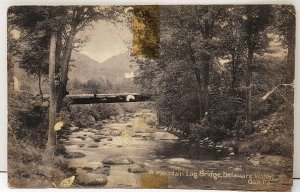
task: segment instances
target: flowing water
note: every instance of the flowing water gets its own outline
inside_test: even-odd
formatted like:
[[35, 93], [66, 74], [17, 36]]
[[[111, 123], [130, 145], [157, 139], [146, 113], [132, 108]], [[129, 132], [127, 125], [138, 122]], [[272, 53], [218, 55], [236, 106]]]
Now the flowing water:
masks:
[[[165, 135], [158, 129], [147, 122], [147, 118], [153, 118], [153, 113], [149, 110], [143, 109], [137, 113], [131, 114], [124, 114], [122, 118], [107, 121], [101, 128], [97, 127], [92, 127], [78, 130], [71, 132], [64, 144], [68, 153], [79, 152], [85, 154], [85, 157], [68, 159], [69, 166], [76, 168], [76, 173], [85, 172], [101, 173], [101, 169], [105, 166], [102, 162], [104, 158], [114, 155], [121, 155], [126, 156], [133, 160], [134, 164], [118, 165], [110, 165], [109, 172], [106, 177], [108, 181], [105, 187], [110, 188], [121, 187], [132, 188], [149, 187], [178, 188], [195, 188], [218, 189], [218, 188], [229, 189], [257, 188], [257, 185], [249, 184], [249, 180], [241, 178], [224, 177], [229, 173], [244, 174], [251, 174], [259, 168], [248, 165], [244, 166], [246, 162], [232, 159], [230, 160], [217, 157], [214, 149], [199, 148], [183, 141], [168, 133]], [[155, 173], [167, 178], [167, 183], [160, 186], [142, 183], [141, 177], [146, 174], [150, 175]], [[132, 173], [127, 170], [133, 166], [143, 167], [143, 173]], [[204, 173], [215, 173], [215, 175], [220, 173], [222, 177], [218, 178], [200, 175]], [[274, 176], [274, 172], [265, 167], [260, 167], [259, 171], [269, 172]], [[268, 189], [274, 185], [260, 185], [261, 189]], [[173, 175], [178, 172], [179, 176]], [[221, 178], [223, 182], [219, 182]]]

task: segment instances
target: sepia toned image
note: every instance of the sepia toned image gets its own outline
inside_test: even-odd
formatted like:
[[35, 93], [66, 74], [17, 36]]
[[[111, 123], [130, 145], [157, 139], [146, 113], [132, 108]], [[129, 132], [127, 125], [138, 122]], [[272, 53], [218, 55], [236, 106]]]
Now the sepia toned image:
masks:
[[265, 191], [288, 191], [292, 188], [293, 164], [295, 32], [295, 8], [291, 5], [166, 5], [100, 6], [14, 6], [9, 8], [7, 14], [8, 108], [8, 180], [10, 188], [157, 188]]

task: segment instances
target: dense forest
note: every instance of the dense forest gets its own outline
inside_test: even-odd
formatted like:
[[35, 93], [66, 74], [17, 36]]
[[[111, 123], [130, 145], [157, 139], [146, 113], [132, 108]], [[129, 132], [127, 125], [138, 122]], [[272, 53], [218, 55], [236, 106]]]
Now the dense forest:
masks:
[[[160, 16], [147, 23], [155, 34], [155, 26], [152, 22], [160, 21], [159, 33], [160, 37], [159, 47], [160, 56], [146, 55], [152, 59], [138, 59], [140, 66], [139, 74], [136, 78], [136, 82], [141, 83], [146, 92], [150, 92], [156, 95], [156, 108], [158, 112], [160, 125], [174, 126], [186, 134], [190, 134], [190, 126], [199, 131], [213, 132], [217, 129], [221, 132], [216, 134], [224, 135], [227, 130], [233, 132], [236, 137], [242, 137], [254, 133], [253, 121], [260, 120], [283, 108], [291, 112], [293, 107], [293, 93], [295, 34], [295, 14], [292, 6], [284, 5], [270, 5], [254, 6], [160, 6]], [[292, 131], [292, 126], [287, 124], [286, 129]], [[151, 13], [151, 9], [144, 11]], [[206, 134], [199, 134], [206, 138]], [[147, 45], [144, 50], [147, 54]]]

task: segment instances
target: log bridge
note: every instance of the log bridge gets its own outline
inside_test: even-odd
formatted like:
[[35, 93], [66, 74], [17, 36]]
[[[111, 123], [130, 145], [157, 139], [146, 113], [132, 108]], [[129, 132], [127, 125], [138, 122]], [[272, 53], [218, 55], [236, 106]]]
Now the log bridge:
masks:
[[138, 102], [153, 101], [152, 95], [148, 94], [130, 93], [120, 93], [118, 94], [72, 94], [68, 95], [65, 97], [68, 101], [69, 104], [86, 104], [105, 103], [114, 103], [133, 102]]

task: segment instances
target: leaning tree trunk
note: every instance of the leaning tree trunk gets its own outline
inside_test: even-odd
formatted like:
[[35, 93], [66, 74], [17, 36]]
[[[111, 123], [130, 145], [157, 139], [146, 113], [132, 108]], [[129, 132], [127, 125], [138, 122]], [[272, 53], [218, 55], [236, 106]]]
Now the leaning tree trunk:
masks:
[[43, 161], [50, 164], [54, 156], [54, 152], [56, 143], [56, 134], [54, 128], [56, 117], [56, 99], [55, 70], [55, 61], [56, 41], [56, 34], [54, 31], [51, 35], [50, 43], [49, 60], [49, 78], [50, 90], [49, 109], [49, 113], [48, 138], [43, 158]]
[[68, 79], [69, 64], [73, 48], [73, 40], [75, 36], [75, 27], [72, 27], [70, 35], [66, 43], [66, 49], [63, 55], [63, 57], [61, 65], [61, 81], [59, 87], [57, 91], [57, 112], [59, 112], [61, 110], [63, 102], [64, 97], [67, 95], [67, 89], [66, 91]]

